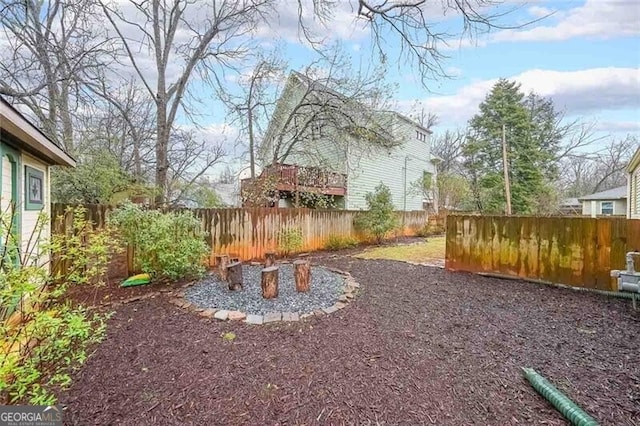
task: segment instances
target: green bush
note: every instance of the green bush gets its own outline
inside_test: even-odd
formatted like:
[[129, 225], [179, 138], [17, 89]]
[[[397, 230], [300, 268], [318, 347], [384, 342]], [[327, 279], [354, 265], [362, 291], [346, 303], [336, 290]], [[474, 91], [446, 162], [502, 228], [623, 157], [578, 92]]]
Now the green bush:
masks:
[[337, 235], [333, 234], [335, 235], [330, 235], [325, 243], [325, 249], [332, 251], [340, 250], [350, 248], [356, 247], [359, 243], [357, 239], [348, 235]]
[[163, 213], [156, 210], [145, 210], [133, 203], [127, 203], [114, 211], [110, 218], [109, 222], [116, 226], [124, 240], [134, 248], [134, 267], [141, 272], [151, 274], [153, 279], [166, 279], [175, 280], [185, 277], [199, 277], [205, 272], [204, 262], [210, 251], [205, 241], [206, 234], [202, 231], [201, 222], [188, 211]]
[[281, 254], [285, 256], [299, 251], [302, 249], [304, 240], [301, 228], [287, 228], [280, 231], [278, 235], [278, 249]]
[[[76, 285], [99, 284], [106, 270], [109, 253], [117, 251], [117, 242], [109, 228], [96, 231], [85, 218], [86, 210], [77, 207], [66, 212], [72, 220], [72, 225], [64, 235], [53, 235], [49, 242], [45, 240], [45, 226], [49, 221], [45, 214], [40, 215], [26, 248], [13, 256], [1, 256], [0, 264], [0, 404], [25, 403], [41, 405], [53, 405], [56, 400], [53, 390], [67, 387], [71, 381], [69, 373], [86, 360], [88, 347], [104, 338], [106, 315], [90, 314], [82, 307], [74, 307], [63, 299], [68, 289]], [[20, 241], [13, 231], [13, 212], [5, 212], [0, 219], [0, 233], [3, 240], [8, 240], [7, 246], [17, 247]], [[49, 274], [49, 267], [57, 273]], [[60, 268], [62, 262], [66, 267]]]
[[373, 237], [378, 244], [382, 242], [386, 235], [398, 227], [398, 219], [395, 213], [390, 189], [382, 183], [375, 188], [374, 193], [367, 193], [365, 197], [368, 207], [368, 211], [363, 212], [354, 218], [354, 224], [357, 229]]

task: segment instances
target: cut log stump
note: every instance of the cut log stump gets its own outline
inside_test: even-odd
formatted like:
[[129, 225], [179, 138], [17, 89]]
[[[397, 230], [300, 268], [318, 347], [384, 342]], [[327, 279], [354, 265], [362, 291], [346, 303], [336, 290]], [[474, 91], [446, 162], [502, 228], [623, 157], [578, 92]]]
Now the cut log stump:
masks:
[[214, 256], [214, 262], [213, 267], [219, 267], [221, 260], [222, 257], [227, 255], [217, 254], [215, 255]]
[[234, 291], [242, 290], [243, 284], [243, 279], [242, 264], [239, 262], [230, 263], [227, 267], [227, 278], [229, 290]]
[[220, 277], [223, 281], [226, 281], [227, 277], [227, 267], [229, 264], [229, 259], [228, 255], [220, 255], [218, 266], [219, 273]]
[[278, 296], [278, 267], [274, 266], [263, 268], [261, 275], [261, 282], [262, 294], [263, 298], [268, 299], [274, 298]]
[[297, 292], [308, 292], [310, 289], [311, 271], [311, 267], [309, 261], [303, 259], [294, 261], [294, 272], [295, 284]]
[[273, 266], [275, 263], [276, 252], [266, 252], [265, 255], [265, 268], [267, 268]]

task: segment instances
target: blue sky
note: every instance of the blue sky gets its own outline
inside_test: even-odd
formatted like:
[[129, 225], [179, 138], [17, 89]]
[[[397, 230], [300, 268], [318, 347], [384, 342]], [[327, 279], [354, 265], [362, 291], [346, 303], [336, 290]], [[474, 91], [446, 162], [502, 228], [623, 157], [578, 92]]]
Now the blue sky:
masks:
[[[494, 30], [488, 33], [452, 38], [439, 47], [448, 56], [441, 65], [452, 78], [430, 80], [426, 89], [420, 84], [417, 70], [398, 58], [393, 40], [389, 40], [391, 64], [387, 79], [398, 84], [396, 99], [397, 109], [410, 115], [418, 106], [439, 116], [440, 124], [434, 129], [436, 133], [447, 129], [464, 127], [497, 78], [508, 78], [520, 82], [525, 91], [533, 91], [553, 99], [558, 109], [564, 110], [568, 119], [578, 118], [589, 123], [594, 123], [600, 135], [610, 135], [617, 138], [640, 133], [640, 0], [591, 0], [531, 1], [509, 0], [493, 12], [512, 11], [500, 21], [511, 26], [544, 18], [530, 25], [516, 29]], [[340, 40], [353, 57], [355, 63], [368, 61], [371, 54], [369, 31], [354, 19], [355, 13], [346, 0], [335, 11], [327, 33], [333, 41]], [[313, 60], [315, 54], [296, 39], [297, 23], [289, 0], [283, 0], [279, 23], [258, 33], [266, 39], [276, 36], [282, 40], [291, 68], [301, 67]], [[444, 19], [437, 0], [429, 12], [432, 20], [439, 23], [436, 28], [457, 33], [460, 29], [460, 18], [449, 14]], [[202, 124], [218, 131], [224, 127], [219, 120]], [[327, 31], [318, 25], [318, 32]]]

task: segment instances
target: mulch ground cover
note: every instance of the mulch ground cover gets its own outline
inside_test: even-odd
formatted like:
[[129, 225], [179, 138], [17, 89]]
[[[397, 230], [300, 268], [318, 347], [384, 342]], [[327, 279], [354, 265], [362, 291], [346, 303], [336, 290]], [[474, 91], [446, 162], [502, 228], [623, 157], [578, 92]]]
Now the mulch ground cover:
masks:
[[[640, 313], [633, 311], [629, 301], [515, 281], [507, 281], [395, 262], [325, 256], [315, 262], [349, 271], [364, 288], [353, 304], [338, 312], [300, 322], [258, 326], [204, 319], [178, 308], [160, 296], [118, 306], [108, 325], [107, 338], [76, 375], [71, 389], [61, 396], [67, 424], [197, 425], [212, 424], [230, 425], [399, 424], [469, 425], [566, 424], [562, 417], [523, 379], [520, 367], [534, 367], [604, 425], [640, 425]], [[235, 340], [221, 337], [225, 332], [235, 332]]]

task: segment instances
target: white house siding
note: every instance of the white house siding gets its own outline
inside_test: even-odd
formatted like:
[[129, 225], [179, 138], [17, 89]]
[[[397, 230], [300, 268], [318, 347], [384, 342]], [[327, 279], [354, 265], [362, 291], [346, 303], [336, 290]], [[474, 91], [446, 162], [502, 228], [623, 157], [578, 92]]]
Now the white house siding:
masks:
[[0, 196], [0, 207], [2, 211], [2, 214], [8, 213], [10, 204], [13, 200], [12, 189], [12, 164], [7, 155], [2, 157], [2, 190]]
[[593, 216], [591, 217], [601, 216], [602, 206], [603, 202], [613, 202], [613, 216], [625, 216], [627, 211], [627, 200], [583, 200], [582, 203], [582, 214], [586, 216]]
[[435, 174], [435, 167], [430, 161], [430, 145], [429, 136], [423, 131], [426, 135], [425, 140], [418, 140], [416, 133], [418, 127], [396, 117], [393, 124], [393, 135], [400, 140], [404, 141], [403, 145], [390, 150], [377, 150], [367, 153], [350, 151], [349, 156], [349, 166], [346, 208], [356, 210], [367, 209], [366, 194], [374, 191], [375, 187], [382, 183], [389, 187], [391, 191], [395, 208], [399, 210], [423, 210], [423, 194], [412, 189], [412, 183], [421, 180], [425, 171]]
[[302, 166], [317, 166], [338, 173], [347, 173], [347, 165], [346, 143], [344, 136], [336, 135], [334, 130], [329, 129], [325, 129], [322, 137], [308, 138], [298, 143], [298, 149], [290, 154], [284, 162], [288, 164], [294, 164]]
[[[8, 215], [2, 220], [7, 220], [10, 213], [10, 203], [13, 201], [12, 190], [11, 167], [12, 165], [7, 155], [2, 157], [2, 186], [0, 194], [0, 207], [2, 216]], [[5, 227], [3, 224], [3, 234], [1, 243], [4, 247], [6, 243]]]
[[629, 202], [628, 209], [629, 207], [629, 218], [636, 219], [640, 219], [640, 167], [636, 167], [629, 175], [629, 180], [628, 184], [629, 188], [628, 198]]
[[[22, 203], [22, 248], [25, 253], [29, 249], [28, 244], [31, 237], [36, 227], [40, 213], [44, 212], [49, 218], [50, 214], [50, 182], [49, 167], [41, 161], [25, 153], [22, 153], [22, 168], [21, 173], [23, 177], [20, 190], [24, 198], [24, 175], [25, 165], [44, 172], [44, 178], [43, 187], [44, 191], [43, 210], [26, 210], [26, 199]], [[41, 236], [46, 239], [49, 235], [50, 226], [49, 225], [50, 221], [46, 219]], [[40, 261], [46, 263], [47, 259], [44, 254]], [[37, 254], [37, 247], [31, 251], [34, 255]]]

